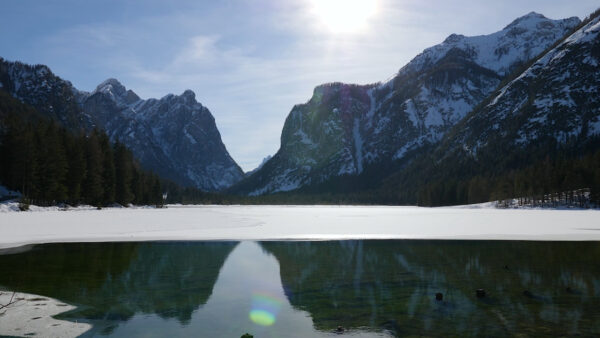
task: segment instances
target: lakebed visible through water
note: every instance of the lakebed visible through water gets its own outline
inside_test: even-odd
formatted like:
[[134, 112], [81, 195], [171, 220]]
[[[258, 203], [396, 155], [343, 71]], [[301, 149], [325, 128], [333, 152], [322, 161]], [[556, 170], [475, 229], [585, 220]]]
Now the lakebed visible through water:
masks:
[[[239, 337], [247, 332], [257, 337], [314, 337], [345, 335], [366, 337], [420, 335], [471, 335], [500, 336], [520, 334], [535, 336], [546, 335], [600, 335], [600, 242], [397, 240], [336, 240], [332, 241], [240, 241], [62, 243], [34, 245], [22, 250], [5, 250], [0, 256], [0, 289], [20, 292], [52, 298], [77, 307], [59, 315], [57, 319], [92, 325], [82, 336], [151, 337], [171, 336]], [[4, 324], [0, 314], [0, 335]], [[21, 333], [27, 331], [25, 320]]]

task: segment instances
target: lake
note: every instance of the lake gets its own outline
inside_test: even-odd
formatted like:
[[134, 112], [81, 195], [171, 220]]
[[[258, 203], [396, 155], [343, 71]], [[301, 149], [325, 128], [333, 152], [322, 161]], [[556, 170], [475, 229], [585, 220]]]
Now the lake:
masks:
[[398, 240], [348, 240], [341, 241], [240, 241], [78, 243], [33, 245], [25, 250], [0, 251], [0, 289], [24, 292], [53, 298], [78, 307], [56, 317], [65, 320], [90, 323], [93, 327], [82, 336], [149, 337], [239, 337], [246, 332], [258, 337], [325, 337], [338, 335], [356, 337], [388, 337], [414, 335], [467, 335], [502, 336], [520, 334], [536, 336], [545, 335], [600, 335], [600, 242]]

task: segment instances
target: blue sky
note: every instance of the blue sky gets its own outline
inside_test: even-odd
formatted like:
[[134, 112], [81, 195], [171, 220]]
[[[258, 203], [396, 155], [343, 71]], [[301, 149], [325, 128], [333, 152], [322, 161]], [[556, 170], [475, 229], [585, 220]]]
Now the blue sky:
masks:
[[212, 111], [226, 146], [233, 158], [246, 170], [254, 169], [264, 157], [277, 152], [283, 122], [294, 104], [307, 102], [315, 85], [327, 82], [371, 83], [385, 80], [425, 48], [441, 42], [452, 33], [471, 35], [488, 34], [499, 30], [518, 17], [534, 10], [554, 19], [576, 16], [583, 18], [600, 6], [597, 0], [558, 1], [544, 0], [467, 1], [365, 0], [376, 4], [369, 16], [345, 30], [330, 24], [349, 8], [342, 8], [324, 16], [316, 1], [341, 1], [337, 0], [281, 0], [159, 1], [3, 0], [0, 15], [0, 56], [10, 60], [46, 64], [58, 75], [72, 82], [78, 89], [91, 91], [106, 78], [115, 77], [143, 98], [161, 97], [169, 93], [181, 94], [185, 89], [193, 89], [198, 100]]

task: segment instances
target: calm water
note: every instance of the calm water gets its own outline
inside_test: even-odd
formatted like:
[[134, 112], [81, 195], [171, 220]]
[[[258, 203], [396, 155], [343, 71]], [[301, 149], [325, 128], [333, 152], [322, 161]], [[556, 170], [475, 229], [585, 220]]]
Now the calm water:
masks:
[[[48, 296], [78, 306], [76, 310], [63, 314], [58, 318], [92, 323], [94, 328], [83, 336], [153, 337], [239, 337], [247, 331], [257, 337], [307, 337], [338, 336], [334, 331], [339, 325], [346, 329], [343, 335], [354, 336], [459, 335], [600, 335], [600, 242], [444, 241], [407, 241], [255, 242], [167, 242], [143, 243], [57, 244], [38, 245], [23, 253], [0, 254], [0, 288]], [[475, 289], [485, 289], [486, 297], [477, 299]], [[434, 299], [437, 292], [444, 293], [442, 302]]]

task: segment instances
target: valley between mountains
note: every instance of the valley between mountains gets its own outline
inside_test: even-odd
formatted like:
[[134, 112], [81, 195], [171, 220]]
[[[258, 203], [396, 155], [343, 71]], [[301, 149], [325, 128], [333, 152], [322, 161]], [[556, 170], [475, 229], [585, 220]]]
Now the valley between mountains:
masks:
[[[88, 134], [95, 130], [105, 132], [110, 141], [127, 147], [141, 167], [172, 183], [163, 185], [162, 193], [169, 195], [169, 187], [177, 186], [192, 195], [205, 193], [231, 197], [228, 201], [244, 203], [335, 203], [450, 205], [522, 197], [528, 202], [562, 200], [590, 205], [600, 201], [600, 37], [600, 16], [598, 10], [583, 21], [576, 17], [554, 20], [533, 12], [518, 18], [499, 31], [479, 36], [450, 35], [441, 43], [426, 49], [405, 65], [389, 81], [364, 85], [333, 82], [317, 86], [308, 102], [293, 106], [282, 129], [280, 149], [253, 171], [245, 173], [226, 150], [211, 111], [197, 100], [194, 92], [187, 90], [179, 95], [169, 94], [159, 99], [143, 99], [112, 77], [90, 92], [79, 90], [70, 82], [57, 76], [46, 65], [31, 65], [0, 59], [0, 92], [4, 92], [0, 108], [0, 125], [7, 126], [13, 99], [36, 111], [37, 120], [52, 121], [69, 132]], [[0, 182], [11, 190], [19, 191], [19, 184], [7, 173], [17, 171], [16, 164], [3, 161]]]

